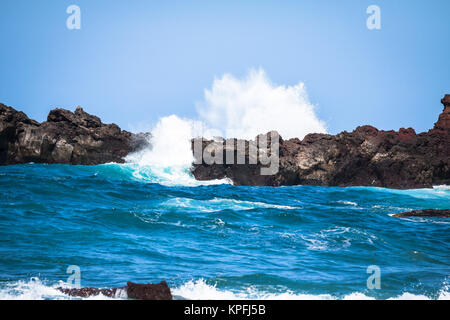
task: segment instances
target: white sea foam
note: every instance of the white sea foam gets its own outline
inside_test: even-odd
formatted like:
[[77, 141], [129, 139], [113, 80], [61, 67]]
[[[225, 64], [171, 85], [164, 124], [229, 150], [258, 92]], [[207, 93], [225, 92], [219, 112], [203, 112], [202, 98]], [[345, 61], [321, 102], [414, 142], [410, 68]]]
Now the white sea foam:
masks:
[[[338, 297], [328, 294], [316, 294], [298, 293], [288, 290], [281, 292], [270, 292], [258, 290], [254, 287], [250, 287], [245, 290], [234, 290], [218, 289], [215, 285], [211, 285], [202, 279], [194, 281], [190, 281], [178, 287], [172, 289], [173, 295], [182, 299], [195, 300], [374, 300], [375, 298], [360, 292], [355, 292], [342, 297]], [[388, 299], [397, 300], [432, 300], [428, 296], [410, 293], [403, 293], [402, 295], [390, 298]], [[444, 287], [438, 296], [438, 300], [450, 300], [450, 295], [448, 288]]]
[[[298, 293], [288, 290], [274, 292], [264, 291], [252, 286], [246, 289], [240, 290], [234, 290], [220, 289], [215, 285], [208, 284], [203, 278], [195, 281], [189, 281], [180, 286], [171, 288], [173, 296], [177, 299], [200, 300], [303, 300], [373, 300], [374, 298], [365, 294], [360, 292], [356, 292], [340, 297], [335, 296], [328, 294], [318, 294]], [[66, 285], [62, 282], [55, 283], [51, 285], [36, 278], [33, 278], [28, 281], [20, 281], [3, 284], [0, 290], [0, 300], [70, 300], [74, 299], [79, 300], [82, 298], [71, 297], [60, 292], [57, 288]], [[429, 296], [405, 292], [401, 295], [389, 298], [391, 300], [431, 300]], [[122, 300], [127, 298], [126, 293], [124, 292], [118, 294], [115, 298], [110, 298], [103, 295], [99, 295], [86, 298], [82, 300]], [[439, 300], [450, 300], [450, 294], [448, 286], [444, 286], [437, 298]]]
[[195, 181], [190, 171], [194, 159], [191, 147], [191, 139], [198, 137], [213, 138], [217, 136], [236, 138], [254, 139], [257, 135], [276, 130], [285, 138], [297, 137], [301, 138], [310, 132], [326, 132], [325, 125], [315, 116], [315, 108], [309, 101], [304, 85], [301, 83], [295, 86], [276, 86], [271, 83], [264, 70], [250, 70], [245, 79], [238, 79], [226, 73], [221, 79], [215, 79], [211, 90], [205, 90], [204, 102], [197, 104], [198, 119], [183, 119], [175, 115], [171, 115], [160, 119], [155, 127], [151, 130], [150, 147], [130, 155], [125, 159], [128, 165], [132, 165], [133, 177], [138, 180], [154, 182], [166, 185], [182, 185], [193, 186], [215, 184], [231, 184], [230, 180], [226, 179], [204, 182]]
[[288, 210], [301, 209], [301, 207], [295, 207], [284, 205], [268, 204], [270, 203], [248, 201], [220, 198], [216, 198], [208, 200], [200, 200], [185, 198], [174, 198], [164, 202], [162, 205], [165, 206], [174, 206], [178, 208], [182, 207], [185, 208], [192, 208], [193, 210], [197, 210], [207, 212], [215, 212], [227, 209], [231, 209], [236, 211], [258, 209], [256, 208], [283, 209]]
[[337, 201], [337, 203], [348, 205], [356, 207], [358, 204], [355, 202], [350, 201], [346, 201], [340, 200], [341, 201]]
[[152, 182], [170, 186], [175, 185], [197, 186], [201, 185], [226, 184], [231, 182], [227, 179], [217, 180], [202, 182], [195, 180], [190, 171], [190, 169], [194, 160], [191, 148], [191, 140], [194, 136], [194, 126], [192, 121], [180, 118], [174, 115], [172, 115], [161, 119], [152, 131], [152, 135], [149, 142], [151, 146], [129, 155], [125, 159], [128, 165], [133, 171], [133, 177], [139, 180]]
[[[7, 286], [0, 289], [0, 300], [70, 300], [75, 299], [80, 300], [81, 298], [68, 296], [57, 289], [59, 287], [67, 287], [66, 283], [61, 281], [52, 285], [47, 284], [38, 278], [32, 278], [28, 281], [20, 281], [8, 283], [5, 285]], [[119, 292], [115, 298], [107, 297], [101, 294], [100, 295], [83, 298], [83, 300], [109, 300], [126, 299], [127, 297], [125, 292]]]
[[438, 190], [446, 191], [450, 191], [450, 186], [446, 185], [436, 185], [438, 186], [433, 186], [433, 189]]
[[368, 232], [356, 228], [336, 226], [315, 233], [303, 234], [301, 230], [298, 231], [300, 239], [302, 239], [308, 250], [317, 251], [327, 250], [330, 251], [336, 251], [350, 247], [354, 243], [374, 244], [375, 241], [379, 240], [376, 236]]

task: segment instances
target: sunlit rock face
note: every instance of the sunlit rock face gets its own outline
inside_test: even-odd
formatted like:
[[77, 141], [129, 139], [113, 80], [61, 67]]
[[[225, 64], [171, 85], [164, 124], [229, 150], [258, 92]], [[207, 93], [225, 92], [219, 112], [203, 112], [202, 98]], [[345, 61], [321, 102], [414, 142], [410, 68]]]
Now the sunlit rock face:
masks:
[[[450, 95], [446, 95], [441, 101], [444, 106], [444, 110], [434, 128], [427, 132], [418, 134], [411, 128], [394, 131], [381, 131], [371, 126], [360, 126], [352, 132], [343, 132], [337, 135], [321, 134], [309, 134], [303, 139], [279, 140], [279, 170], [275, 175], [263, 176], [260, 173], [261, 164], [250, 165], [248, 160], [245, 165], [237, 164], [214, 164], [210, 165], [203, 163], [194, 165], [192, 171], [195, 177], [200, 180], [207, 180], [229, 178], [237, 185], [249, 185], [272, 186], [295, 185], [350, 186], [371, 186], [404, 189], [430, 187], [434, 185], [450, 184]], [[203, 149], [208, 148], [210, 141], [203, 141]], [[245, 158], [249, 160], [248, 149]], [[223, 148], [215, 143], [215, 148]]]
[[0, 104], [0, 165], [27, 163], [31, 162], [92, 165], [113, 162], [122, 163], [126, 155], [144, 146], [147, 140], [144, 134], [138, 135], [122, 130], [116, 124], [103, 124], [98, 117], [88, 114], [80, 106], [73, 112], [63, 109], [55, 109], [50, 112], [46, 122], [40, 123], [30, 119], [22, 112], [18, 111], [11, 107]]
[[450, 130], [450, 95], [447, 94], [441, 101], [441, 102], [444, 106], [444, 110], [443, 111], [440, 115], [438, 121], [435, 125], [434, 128], [440, 130]]

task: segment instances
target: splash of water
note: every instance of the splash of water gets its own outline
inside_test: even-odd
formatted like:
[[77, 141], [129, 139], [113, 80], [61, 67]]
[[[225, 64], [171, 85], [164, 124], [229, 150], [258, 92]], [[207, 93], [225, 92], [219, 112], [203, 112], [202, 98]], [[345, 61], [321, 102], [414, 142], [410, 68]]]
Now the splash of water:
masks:
[[191, 140], [194, 136], [194, 129], [195, 125], [193, 121], [186, 119], [182, 119], [175, 115], [171, 115], [160, 119], [158, 123], [152, 131], [149, 143], [149, 147], [127, 156], [125, 160], [127, 164], [133, 171], [133, 176], [137, 179], [167, 185], [179, 185], [192, 186], [218, 184], [228, 184], [231, 182], [227, 179], [201, 182], [195, 180], [190, 172], [191, 167], [194, 160], [193, 154], [191, 148]]
[[314, 106], [310, 103], [305, 89], [302, 83], [296, 86], [276, 86], [271, 83], [264, 70], [250, 70], [246, 78], [239, 80], [227, 74], [221, 79], [215, 79], [211, 90], [205, 90], [205, 102], [198, 105], [198, 117], [202, 120], [183, 119], [175, 115], [161, 118], [152, 131], [152, 135], [150, 139], [150, 147], [130, 155], [126, 159], [127, 164], [132, 167], [133, 175], [136, 179], [170, 185], [179, 185], [194, 186], [198, 185], [232, 183], [228, 180], [219, 180], [208, 182], [198, 182], [192, 177], [190, 170], [194, 159], [191, 148], [191, 138], [198, 137], [212, 138], [215, 136], [254, 139], [256, 135], [274, 130], [279, 131], [283, 137], [301, 137], [312, 132], [326, 132], [325, 126], [315, 115]]

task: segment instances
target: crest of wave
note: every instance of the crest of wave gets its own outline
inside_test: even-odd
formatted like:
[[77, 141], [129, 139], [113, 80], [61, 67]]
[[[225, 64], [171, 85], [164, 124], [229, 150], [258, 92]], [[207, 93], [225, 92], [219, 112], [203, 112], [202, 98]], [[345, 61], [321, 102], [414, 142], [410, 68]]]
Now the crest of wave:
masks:
[[309, 101], [303, 83], [295, 86], [276, 86], [271, 83], [263, 70], [251, 70], [244, 79], [240, 80], [228, 74], [224, 75], [221, 79], [215, 79], [211, 90], [205, 90], [204, 102], [197, 105], [199, 120], [183, 119], [175, 115], [161, 118], [153, 129], [149, 148], [129, 155], [125, 161], [133, 166], [133, 176], [138, 179], [169, 185], [190, 185], [231, 183], [227, 180], [221, 180], [206, 182], [197, 182], [188, 171], [194, 161], [191, 146], [191, 138], [198, 137], [212, 138], [217, 136], [250, 139], [254, 139], [258, 134], [276, 130], [285, 138], [297, 137], [302, 138], [307, 134], [312, 132], [321, 133], [326, 132], [324, 124], [316, 117], [313, 106]]
[[244, 79], [238, 79], [229, 74], [225, 74], [221, 79], [215, 78], [211, 90], [205, 90], [204, 101], [196, 105], [201, 120], [205, 122], [208, 127], [218, 130], [222, 136], [229, 138], [237, 138], [252, 139], [259, 134], [275, 130], [279, 132], [284, 139], [297, 137], [301, 139], [309, 133], [326, 133], [326, 128], [324, 122], [320, 121], [316, 115], [314, 106], [310, 102], [303, 82], [293, 86], [276, 86], [270, 80], [262, 68], [256, 70], [252, 68]]
[[[214, 285], [210, 285], [203, 278], [195, 281], [190, 281], [172, 290], [173, 295], [179, 298], [194, 300], [281, 300], [374, 300], [376, 299], [361, 292], [356, 292], [348, 294], [344, 296], [338, 297], [328, 294], [319, 294], [295, 293], [289, 290], [282, 292], [268, 292], [260, 291], [253, 287], [250, 287], [245, 290], [235, 291], [219, 289]], [[448, 290], [448, 286], [444, 286], [437, 297], [431, 298], [425, 295], [409, 293], [406, 292], [401, 295], [390, 298], [387, 300], [449, 300], [450, 296]]]
[[195, 180], [190, 173], [190, 168], [194, 160], [191, 145], [191, 139], [195, 136], [194, 129], [196, 126], [194, 121], [186, 119], [182, 119], [175, 115], [172, 115], [167, 117], [161, 118], [151, 133], [150, 143], [150, 147], [129, 155], [125, 159], [128, 165], [132, 166], [133, 172], [133, 176], [137, 179], [167, 185], [181, 185], [192, 186], [230, 183], [227, 179], [204, 182], [200, 182]]

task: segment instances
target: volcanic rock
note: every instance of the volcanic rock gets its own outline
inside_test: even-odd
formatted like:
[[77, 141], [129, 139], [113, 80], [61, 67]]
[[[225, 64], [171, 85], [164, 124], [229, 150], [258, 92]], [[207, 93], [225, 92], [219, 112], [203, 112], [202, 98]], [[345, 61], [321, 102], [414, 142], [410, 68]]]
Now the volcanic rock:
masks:
[[444, 209], [440, 210], [432, 209], [428, 209], [424, 210], [416, 210], [408, 212], [405, 212], [392, 215], [395, 217], [446, 217], [450, 218], [450, 209]]
[[126, 292], [127, 299], [146, 300], [174, 300], [170, 290], [170, 289], [165, 281], [163, 281], [158, 284], [139, 284], [131, 282], [128, 282], [126, 287], [103, 289], [89, 287], [87, 288], [58, 288], [58, 290], [67, 295], [74, 297], [79, 297], [83, 298], [100, 295], [101, 294], [107, 297], [117, 298], [122, 296], [122, 293]]
[[[302, 140], [296, 138], [288, 140], [279, 139], [279, 171], [272, 175], [261, 175], [262, 163], [250, 164], [249, 145], [256, 141], [241, 141], [245, 146], [245, 164], [227, 164], [225, 157], [226, 151], [238, 154], [237, 142], [231, 150], [225, 143], [205, 140], [200, 138], [191, 140], [196, 162], [191, 170], [197, 180], [208, 180], [230, 178], [235, 185], [248, 186], [287, 186], [292, 185], [349, 186], [370, 186], [403, 189], [430, 187], [434, 185], [450, 184], [450, 95], [446, 95], [441, 101], [445, 108], [432, 130], [418, 134], [411, 128], [394, 131], [382, 131], [368, 125], [359, 127], [350, 133], [345, 131], [336, 135], [311, 133]], [[224, 154], [222, 164], [205, 162], [195, 151], [195, 145], [202, 145], [202, 151], [207, 151], [213, 154]], [[258, 152], [269, 152], [261, 147]]]
[[30, 119], [22, 112], [17, 111], [13, 108], [0, 104], [0, 165], [21, 164], [30, 162], [51, 164], [55, 163], [66, 164], [91, 165], [113, 162], [120, 163], [124, 162], [123, 158], [130, 153], [144, 147], [148, 144], [148, 134], [135, 134], [122, 130], [116, 124], [103, 124], [98, 117], [88, 114], [80, 106], [73, 112], [63, 109], [55, 109], [50, 112], [46, 122], [40, 123]]

